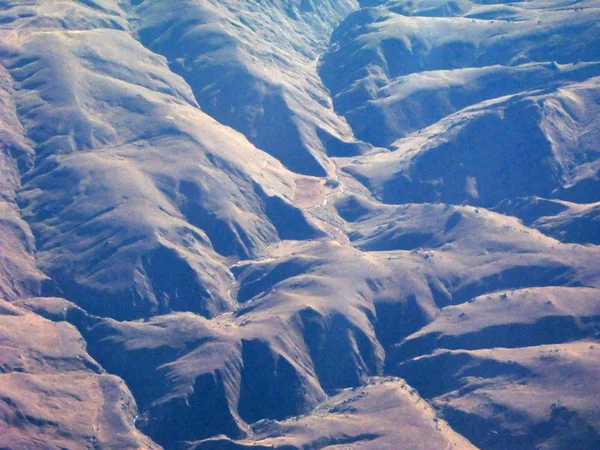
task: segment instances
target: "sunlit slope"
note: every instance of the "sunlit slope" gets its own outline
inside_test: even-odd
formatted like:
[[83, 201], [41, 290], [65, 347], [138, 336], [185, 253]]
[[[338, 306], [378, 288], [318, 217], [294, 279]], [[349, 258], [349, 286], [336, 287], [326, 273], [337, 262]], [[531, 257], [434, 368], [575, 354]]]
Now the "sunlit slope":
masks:
[[597, 449], [600, 445], [598, 371], [600, 336], [600, 275], [598, 165], [600, 55], [597, 0], [528, 2], [295, 0], [273, 1], [152, 0], [16, 1], [3, 2], [0, 14], [0, 368], [0, 443], [9, 448], [72, 448], [261, 449], [568, 448]]
[[133, 23], [141, 41], [150, 49], [166, 57], [172, 70], [182, 76], [190, 85], [202, 109], [221, 122], [241, 131], [256, 146], [279, 159], [283, 164], [294, 172], [322, 176], [332, 171], [326, 155], [357, 154], [367, 148], [364, 144], [354, 143], [351, 129], [333, 110], [329, 96], [317, 73], [318, 58], [326, 49], [333, 27], [359, 5], [353, 0], [300, 1], [290, 0], [275, 2], [235, 1], [186, 1], [179, 1], [175, 7], [170, 1], [144, 2], [129, 12], [136, 18]]
[[347, 168], [387, 203], [397, 203], [441, 201], [445, 203], [466, 202], [490, 207], [505, 199], [534, 196], [586, 203], [597, 202], [598, 116], [599, 35], [597, 6], [592, 2], [534, 2], [506, 4], [480, 4], [469, 2], [388, 2], [382, 6], [363, 9], [349, 16], [334, 33], [330, 50], [322, 59], [320, 73], [333, 94], [336, 110], [347, 117], [357, 136], [376, 145], [389, 146], [393, 153], [359, 159]]
[[[123, 12], [114, 4], [115, 11], [101, 12], [81, 4], [49, 2], [28, 9], [17, 4], [4, 14], [18, 16], [4, 44], [4, 62], [15, 82], [14, 99], [25, 133], [36, 152], [33, 167], [23, 173], [19, 201], [37, 239], [40, 266], [52, 277], [57, 291], [103, 315], [130, 317], [174, 310], [192, 310], [209, 316], [231, 308], [234, 302], [227, 292], [232, 276], [223, 257], [253, 257], [282, 235], [305, 239], [319, 234], [289, 202], [294, 196], [296, 178], [272, 158], [253, 147], [241, 134], [221, 125], [199, 110], [188, 84], [170, 71], [164, 59], [150, 52], [132, 38]], [[282, 220], [294, 218], [298, 226], [290, 231], [281, 227]]]
[[91, 445], [96, 447], [132, 449], [143, 448], [151, 449], [160, 448], [134, 427], [137, 410], [136, 403], [124, 382], [116, 376], [108, 374], [86, 353], [85, 342], [74, 327], [66, 323], [54, 323], [22, 308], [0, 301], [1, 370], [0, 377], [0, 445], [6, 448], [44, 449], [53, 448], [85, 448]]

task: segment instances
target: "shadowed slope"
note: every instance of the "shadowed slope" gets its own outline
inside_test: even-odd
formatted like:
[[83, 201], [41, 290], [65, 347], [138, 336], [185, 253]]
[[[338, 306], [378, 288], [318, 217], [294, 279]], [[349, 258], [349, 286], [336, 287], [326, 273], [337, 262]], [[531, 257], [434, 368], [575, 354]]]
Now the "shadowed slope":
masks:
[[471, 448], [471, 443], [484, 448], [596, 448], [598, 443], [596, 343], [599, 338], [600, 251], [594, 231], [598, 198], [598, 1], [537, 1], [505, 4], [436, 0], [132, 1], [100, 0], [70, 1], [7, 1], [0, 13], [0, 118], [3, 131], [0, 164], [0, 295], [14, 302], [0, 317], [0, 366], [7, 381], [0, 389], [0, 426], [13, 427], [1, 445], [22, 447], [45, 439], [66, 446], [154, 448], [152, 440], [168, 449], [247, 448]]

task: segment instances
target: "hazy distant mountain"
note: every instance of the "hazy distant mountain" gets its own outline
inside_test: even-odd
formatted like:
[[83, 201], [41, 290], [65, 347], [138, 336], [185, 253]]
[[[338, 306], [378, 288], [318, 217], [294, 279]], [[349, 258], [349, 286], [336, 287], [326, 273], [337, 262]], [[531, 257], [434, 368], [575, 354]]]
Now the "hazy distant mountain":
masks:
[[506, 2], [454, 0], [4, 0], [0, 10], [0, 448], [16, 449], [359, 449], [600, 449], [600, 0]]

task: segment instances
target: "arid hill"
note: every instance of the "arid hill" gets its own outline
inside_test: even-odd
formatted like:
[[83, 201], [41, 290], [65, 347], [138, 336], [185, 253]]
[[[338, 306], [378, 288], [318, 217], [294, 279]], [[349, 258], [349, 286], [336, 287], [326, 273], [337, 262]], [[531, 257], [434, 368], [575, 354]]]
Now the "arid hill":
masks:
[[600, 0], [465, 1], [461, 0], [7, 0], [0, 2], [0, 448], [15, 449], [451, 449], [600, 449]]

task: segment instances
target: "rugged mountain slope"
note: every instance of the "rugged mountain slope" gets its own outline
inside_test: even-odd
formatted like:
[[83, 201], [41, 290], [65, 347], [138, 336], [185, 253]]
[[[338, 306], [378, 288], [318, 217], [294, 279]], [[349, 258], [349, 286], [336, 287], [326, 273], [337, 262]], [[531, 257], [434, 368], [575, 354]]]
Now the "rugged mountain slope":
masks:
[[158, 448], [134, 427], [136, 404], [124, 382], [114, 375], [109, 375], [86, 353], [85, 342], [73, 326], [65, 323], [54, 323], [35, 314], [1, 301], [0, 309], [0, 444], [4, 448], [46, 449], [51, 448]]
[[22, 127], [17, 116], [16, 108], [13, 100], [14, 88], [10, 75], [2, 67], [0, 82], [0, 100], [2, 107], [0, 118], [2, 133], [0, 160], [0, 234], [2, 245], [0, 252], [2, 259], [0, 266], [0, 294], [4, 299], [13, 300], [28, 293], [40, 293], [41, 285], [45, 278], [43, 274], [37, 267], [34, 254], [34, 239], [29, 225], [22, 220], [16, 200], [16, 195], [20, 185], [20, 171], [30, 167], [34, 152], [24, 139]]
[[332, 49], [324, 59], [321, 73], [334, 94], [337, 109], [355, 120], [356, 134], [378, 145], [390, 145], [394, 152], [370, 159], [365, 167], [357, 163], [345, 168], [369, 185], [384, 202], [394, 203], [441, 201], [447, 203], [467, 202], [492, 207], [502, 200], [528, 196], [551, 197], [585, 203], [597, 202], [598, 108], [598, 12], [594, 3], [535, 2], [491, 5], [464, 2], [459, 5], [449, 2], [440, 18], [422, 3], [387, 2], [385, 6], [364, 9], [350, 16], [334, 33]]
[[345, 121], [334, 113], [329, 97], [317, 74], [317, 64], [320, 53], [325, 51], [333, 26], [358, 6], [355, 0], [348, 0], [256, 2], [250, 1], [230, 1], [180, 1], [175, 7], [169, 1], [143, 2], [133, 12], [140, 40], [150, 49], [167, 57], [171, 68], [189, 83], [202, 109], [221, 122], [241, 131], [258, 147], [276, 157], [291, 170], [305, 174], [323, 176], [332, 170], [324, 154], [357, 154], [367, 146], [353, 142], [351, 131]]
[[[109, 12], [101, 13], [84, 4], [44, 2], [32, 18], [25, 15], [26, 7], [16, 6], [5, 13], [26, 16], [15, 21], [17, 33], [6, 39], [6, 65], [17, 85], [14, 97], [27, 138], [36, 146], [36, 162], [23, 178], [19, 197], [24, 217], [36, 233], [40, 267], [53, 278], [59, 292], [98, 313], [118, 317], [140, 316], [171, 310], [193, 310], [208, 316], [233, 308], [234, 301], [227, 293], [232, 277], [222, 256], [253, 257], [280, 236], [304, 239], [320, 234], [307, 223], [303, 224], [302, 213], [288, 203], [294, 195], [296, 178], [285, 171], [279, 163], [253, 147], [243, 136], [218, 124], [200, 111], [188, 86], [168, 69], [165, 61], [139, 44], [126, 30], [126, 18]], [[292, 230], [283, 229], [281, 221], [293, 218], [299, 225]], [[38, 32], [36, 21], [48, 19], [48, 28]], [[167, 276], [158, 260], [175, 268]], [[79, 21], [73, 19], [73, 7], [82, 17]], [[54, 17], [67, 19], [67, 24], [51, 21]]]
[[530, 2], [294, 0], [276, 1], [149, 0], [23, 1], [0, 1], [0, 121], [0, 311], [0, 443], [7, 448], [153, 448], [181, 449], [272, 448], [597, 448], [600, 444], [597, 341], [600, 337], [600, 260], [598, 212], [600, 38], [598, 1], [534, 1]]

